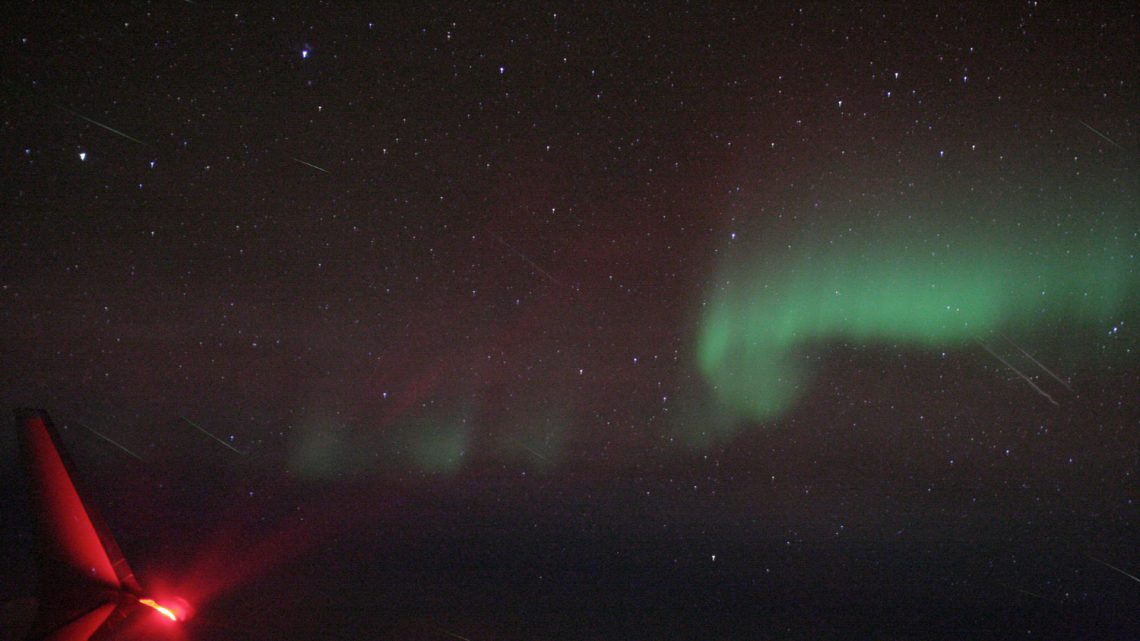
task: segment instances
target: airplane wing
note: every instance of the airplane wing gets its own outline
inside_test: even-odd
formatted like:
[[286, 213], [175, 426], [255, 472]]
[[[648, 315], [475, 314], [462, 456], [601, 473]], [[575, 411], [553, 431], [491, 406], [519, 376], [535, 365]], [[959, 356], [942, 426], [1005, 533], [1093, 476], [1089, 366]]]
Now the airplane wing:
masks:
[[179, 639], [183, 636], [178, 622], [180, 608], [163, 605], [145, 594], [110, 531], [90, 502], [84, 500], [74, 468], [47, 413], [39, 409], [16, 409], [15, 416], [21, 459], [29, 479], [32, 511], [38, 526], [38, 611], [28, 638], [33, 641], [121, 641]]

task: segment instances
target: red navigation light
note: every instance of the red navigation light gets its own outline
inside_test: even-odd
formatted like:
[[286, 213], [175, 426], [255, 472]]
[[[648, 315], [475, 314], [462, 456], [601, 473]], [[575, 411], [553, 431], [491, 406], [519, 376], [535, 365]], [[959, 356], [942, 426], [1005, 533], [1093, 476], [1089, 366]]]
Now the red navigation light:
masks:
[[179, 619], [174, 612], [170, 609], [149, 598], [141, 598], [137, 601], [142, 604], [154, 609], [172, 621], [176, 621]]

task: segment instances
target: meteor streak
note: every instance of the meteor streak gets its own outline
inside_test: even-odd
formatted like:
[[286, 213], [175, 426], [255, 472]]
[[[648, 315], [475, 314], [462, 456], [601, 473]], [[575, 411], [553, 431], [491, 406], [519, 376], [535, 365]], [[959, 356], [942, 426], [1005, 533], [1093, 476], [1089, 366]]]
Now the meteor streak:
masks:
[[146, 462], [142, 458], [124, 446], [98, 431], [80, 422], [76, 421], [76, 424], [116, 447], [141, 462]]
[[514, 442], [529, 452], [542, 460], [547, 463], [552, 463], [552, 461], [546, 456], [531, 446], [517, 439], [509, 439]]
[[496, 240], [517, 255], [538, 272], [552, 282], [558, 285], [562, 284], [549, 273], [520, 251], [508, 243], [500, 236], [496, 234], [495, 236]]
[[1050, 598], [1038, 593], [999, 581], [995, 581], [995, 583], [1004, 587], [1026, 595], [1052, 603], [1060, 605], [1062, 602], [1054, 598]]
[[1039, 394], [1044, 397], [1055, 406], [1059, 407], [1059, 403], [1053, 399], [1050, 395], [1033, 382], [1030, 378], [1023, 373], [980, 341], [977, 342], [989, 353], [1024, 380]]
[[290, 158], [299, 163], [320, 171], [324, 173], [330, 173], [329, 171], [323, 168], [295, 157]]
[[1069, 383], [1061, 378], [1033, 356], [1007, 336], [1002, 334], [1003, 338], [1017, 349], [1030, 360], [1068, 390], [1073, 391]]
[[1096, 135], [1101, 138], [1108, 142], [1119, 149], [1125, 150], [1125, 148], [1095, 128], [1081, 120], [1078, 119], [1078, 122], [1091, 131]]
[[1095, 561], [1139, 583], [1140, 583], [1140, 578], [1122, 569], [1096, 557], [1088, 555], [1090, 559]]
[[119, 130], [82, 115], [65, 107], [61, 107], [73, 115], [87, 122], [97, 126], [136, 143], [145, 146], [146, 143]]
[[439, 626], [435, 626], [439, 631], [452, 637], [464, 641], [471, 641], [471, 639], [467, 637], [457, 634]]
[[204, 434], [208, 436], [222, 445], [235, 452], [235, 453], [242, 454], [241, 452], [225, 441], [221, 439], [194, 422], [183, 416], [179, 417], [188, 424]]

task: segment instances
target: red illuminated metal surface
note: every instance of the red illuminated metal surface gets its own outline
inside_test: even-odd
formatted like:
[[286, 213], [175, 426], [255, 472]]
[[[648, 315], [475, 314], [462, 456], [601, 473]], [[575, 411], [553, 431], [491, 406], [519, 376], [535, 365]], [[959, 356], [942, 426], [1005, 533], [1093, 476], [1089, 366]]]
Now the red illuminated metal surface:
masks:
[[25, 419], [23, 429], [33, 487], [40, 488], [41, 498], [37, 505], [41, 512], [40, 517], [50, 536], [54, 556], [90, 579], [116, 588], [121, 587], [121, 583], [95, 527], [83, 503], [42, 419], [36, 415]]
[[170, 609], [158, 603], [154, 600], [149, 598], [141, 598], [137, 601], [142, 604], [154, 609], [172, 621], [177, 621], [178, 619], [177, 615]]

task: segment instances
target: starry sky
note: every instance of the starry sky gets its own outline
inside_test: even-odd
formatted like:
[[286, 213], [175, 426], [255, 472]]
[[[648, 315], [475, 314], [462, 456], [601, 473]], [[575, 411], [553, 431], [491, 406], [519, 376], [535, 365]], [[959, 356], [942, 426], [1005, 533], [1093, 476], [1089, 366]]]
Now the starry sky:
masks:
[[[1140, 629], [1139, 469], [1140, 301], [1136, 8], [1123, 3], [908, 6], [902, 3], [773, 3], [759, 9], [653, 4], [430, 4], [402, 7], [188, 1], [22, 5], [0, 30], [0, 401], [47, 408], [142, 582], [184, 595], [199, 611], [186, 627], [189, 639], [839, 639], [1134, 638]], [[4, 597], [32, 588], [32, 535], [21, 490], [3, 494]], [[0, 483], [21, 488], [11, 433], [4, 434]]]

